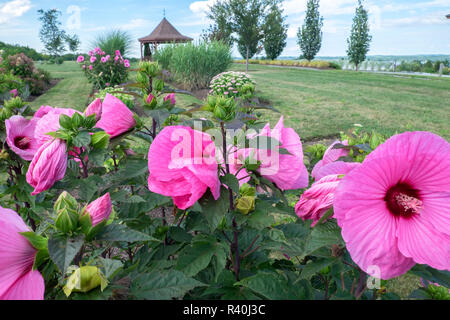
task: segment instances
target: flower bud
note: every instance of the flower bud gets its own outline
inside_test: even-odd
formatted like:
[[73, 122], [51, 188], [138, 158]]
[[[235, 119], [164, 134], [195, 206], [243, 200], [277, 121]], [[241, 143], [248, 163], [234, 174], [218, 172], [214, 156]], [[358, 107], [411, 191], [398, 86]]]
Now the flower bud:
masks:
[[107, 280], [98, 267], [92, 266], [82, 266], [84, 267], [77, 268], [68, 279], [66, 284], [63, 288], [64, 293], [68, 298], [72, 292], [79, 292], [86, 293], [100, 286], [102, 292], [108, 284]]
[[243, 196], [237, 200], [236, 206], [236, 210], [237, 210], [243, 214], [243, 215], [247, 215], [251, 212], [255, 210], [255, 197], [253, 196]]

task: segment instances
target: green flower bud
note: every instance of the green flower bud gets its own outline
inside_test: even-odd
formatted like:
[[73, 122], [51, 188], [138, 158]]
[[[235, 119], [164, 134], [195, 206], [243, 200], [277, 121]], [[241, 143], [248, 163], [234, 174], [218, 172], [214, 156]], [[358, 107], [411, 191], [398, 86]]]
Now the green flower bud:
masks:
[[237, 200], [236, 206], [236, 210], [237, 210], [243, 214], [243, 215], [247, 215], [251, 212], [255, 210], [255, 197], [253, 196], [243, 196]]
[[252, 197], [256, 196], [256, 188], [250, 186], [249, 184], [245, 183], [240, 187], [240, 188], [239, 192], [241, 196], [248, 196]]
[[78, 204], [75, 198], [74, 198], [68, 193], [65, 190], [59, 197], [57, 201], [55, 202], [54, 209], [57, 215], [55, 224], [58, 230], [64, 233], [68, 233], [75, 230], [78, 226], [79, 213], [78, 212]]
[[76, 269], [68, 279], [66, 285], [62, 288], [66, 296], [69, 297], [72, 292], [80, 292], [85, 293], [90, 291], [100, 286], [102, 292], [108, 284], [107, 280], [98, 267], [92, 266], [84, 266]]

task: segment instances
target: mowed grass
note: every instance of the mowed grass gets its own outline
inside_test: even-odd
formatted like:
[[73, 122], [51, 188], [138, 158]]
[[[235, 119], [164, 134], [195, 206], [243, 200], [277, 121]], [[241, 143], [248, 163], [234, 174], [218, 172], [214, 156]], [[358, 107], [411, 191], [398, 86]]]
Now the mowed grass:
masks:
[[62, 79], [58, 84], [29, 104], [36, 110], [43, 105], [49, 105], [53, 107], [70, 108], [82, 111], [84, 110], [88, 102], [88, 98], [92, 91], [92, 85], [88, 83], [84, 75], [80, 66], [75, 62], [66, 62], [61, 65], [37, 64], [37, 66], [50, 72], [52, 77]]
[[[375, 130], [387, 135], [408, 131], [430, 131], [449, 139], [450, 135], [450, 79], [444, 78], [399, 76], [335, 70], [307, 70], [251, 65], [249, 73], [256, 82], [258, 96], [267, 100], [284, 115], [286, 125], [294, 128], [304, 140], [334, 136], [353, 127], [354, 124], [361, 124], [368, 130]], [[264, 112], [264, 117], [274, 125], [281, 115], [271, 112]], [[233, 64], [232, 71], [245, 71], [245, 65]]]

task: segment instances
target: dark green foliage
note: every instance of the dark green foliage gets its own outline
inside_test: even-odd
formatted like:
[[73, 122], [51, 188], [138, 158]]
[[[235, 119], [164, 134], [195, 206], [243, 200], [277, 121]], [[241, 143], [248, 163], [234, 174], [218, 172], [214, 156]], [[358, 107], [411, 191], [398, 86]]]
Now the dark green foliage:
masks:
[[313, 60], [321, 48], [322, 41], [322, 37], [323, 17], [320, 16], [319, 7], [319, 0], [308, 0], [307, 7], [305, 22], [304, 21], [303, 27], [299, 28], [298, 35], [298, 43], [302, 51], [302, 56], [309, 61]]
[[264, 33], [264, 39], [263, 41], [266, 54], [269, 59], [274, 60], [279, 56], [280, 56], [287, 44], [286, 40], [287, 38], [287, 30], [288, 26], [285, 22], [286, 17], [283, 16], [283, 11], [278, 5], [274, 4], [271, 8], [268, 15], [266, 16], [264, 25], [263, 29]]
[[359, 0], [352, 26], [350, 38], [347, 40], [348, 44], [347, 54], [349, 58], [350, 62], [354, 63], [358, 72], [359, 66], [366, 58], [366, 56], [370, 48], [370, 44], [372, 37], [369, 33], [368, 12], [363, 6], [361, 0]]

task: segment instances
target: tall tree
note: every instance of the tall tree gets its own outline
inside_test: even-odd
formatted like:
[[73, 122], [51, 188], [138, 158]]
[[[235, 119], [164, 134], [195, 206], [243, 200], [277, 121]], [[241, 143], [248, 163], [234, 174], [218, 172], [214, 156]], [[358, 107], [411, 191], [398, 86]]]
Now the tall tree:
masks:
[[303, 57], [309, 61], [313, 60], [321, 48], [322, 40], [322, 36], [323, 18], [320, 14], [319, 9], [319, 0], [308, 0], [307, 4], [307, 8], [306, 17], [303, 26], [299, 28], [297, 36], [298, 36], [298, 43], [303, 53]]
[[42, 43], [43, 43], [46, 50], [49, 54], [55, 57], [59, 56], [66, 51], [66, 44], [68, 45], [71, 51], [75, 52], [79, 47], [80, 41], [77, 35], [71, 36], [66, 33], [61, 27], [61, 23], [58, 18], [61, 16], [61, 12], [56, 9], [52, 9], [45, 11], [42, 9], [38, 10], [39, 15], [39, 19], [42, 24], [39, 34]]
[[350, 38], [347, 40], [348, 44], [347, 54], [349, 58], [350, 62], [354, 63], [356, 67], [356, 71], [358, 71], [360, 65], [366, 58], [366, 56], [370, 48], [370, 43], [373, 37], [369, 34], [368, 13], [363, 6], [361, 0], [358, 0], [358, 5], [355, 16], [353, 21]]
[[264, 37], [263, 26], [265, 18], [265, 13], [267, 8], [271, 2], [266, 0], [248, 0], [244, 1], [240, 0], [229, 0], [227, 6], [231, 15], [233, 31], [237, 33], [238, 37], [238, 49], [241, 54], [246, 60], [246, 69], [248, 73], [248, 61], [263, 48], [260, 46], [261, 41]]
[[270, 10], [266, 17], [263, 29], [264, 33], [264, 47], [266, 54], [269, 59], [274, 60], [280, 56], [287, 44], [286, 40], [287, 38], [287, 31], [288, 25], [284, 23], [286, 18], [283, 14], [283, 9], [279, 7], [280, 1], [275, 1], [271, 6]]
[[232, 26], [230, 23], [229, 15], [229, 11], [228, 2], [221, 0], [219, 0], [209, 7], [209, 11], [207, 17], [213, 21], [214, 21], [214, 24], [209, 26], [209, 28], [203, 31], [201, 36], [203, 40], [208, 41], [222, 41], [232, 47], [234, 40], [232, 36], [233, 31]]

